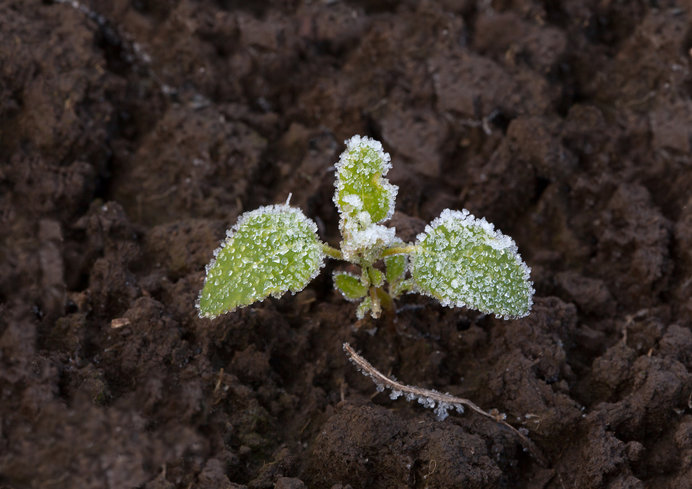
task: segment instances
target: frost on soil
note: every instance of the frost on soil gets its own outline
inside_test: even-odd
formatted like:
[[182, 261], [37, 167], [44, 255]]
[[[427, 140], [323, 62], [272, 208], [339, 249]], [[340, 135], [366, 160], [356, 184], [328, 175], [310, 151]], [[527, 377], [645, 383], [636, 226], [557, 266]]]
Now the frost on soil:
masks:
[[484, 219], [477, 219], [466, 210], [456, 211], [446, 209], [417, 238], [417, 247], [411, 258], [410, 270], [417, 291], [436, 298], [445, 306], [469, 307], [507, 319], [527, 316], [531, 308], [534, 290], [530, 277], [530, 269], [522, 260], [512, 239], [498, 231]]
[[279, 297], [288, 291], [294, 293], [303, 289], [318, 273], [324, 262], [322, 244], [317, 235], [317, 226], [298, 209], [285, 205], [273, 205], [259, 208], [242, 215], [235, 226], [227, 232], [227, 237], [219, 249], [214, 252], [214, 258], [206, 268], [206, 279], [197, 304], [200, 316], [212, 318], [271, 296]]

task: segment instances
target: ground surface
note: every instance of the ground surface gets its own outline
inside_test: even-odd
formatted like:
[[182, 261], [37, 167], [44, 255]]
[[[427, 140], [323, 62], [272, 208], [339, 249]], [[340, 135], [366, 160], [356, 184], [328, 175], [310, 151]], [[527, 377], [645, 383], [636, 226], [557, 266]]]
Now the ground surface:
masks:
[[[680, 1], [306, 1], [83, 0], [89, 11], [46, 0], [1, 0], [0, 9], [0, 488], [397, 488], [689, 488], [692, 477], [692, 81], [690, 70], [692, 3]], [[241, 212], [292, 197], [318, 223], [324, 240], [338, 244], [332, 165], [353, 133], [380, 138], [395, 162], [389, 178], [400, 188], [394, 224], [408, 240], [444, 208], [466, 208], [513, 236], [532, 271], [538, 295], [531, 316], [506, 322], [465, 310], [446, 309], [423, 297], [405, 296], [393, 327], [370, 321], [354, 326], [353, 307], [330, 289], [331, 263], [303, 293], [263, 303], [210, 321], [197, 318], [194, 304], [212, 251]], [[506, 413], [508, 422], [527, 431], [548, 462], [526, 452], [513, 432], [472, 412], [437, 421], [432, 411], [380, 393], [348, 363], [340, 347], [347, 340], [376, 366], [408, 383], [446, 391]]]

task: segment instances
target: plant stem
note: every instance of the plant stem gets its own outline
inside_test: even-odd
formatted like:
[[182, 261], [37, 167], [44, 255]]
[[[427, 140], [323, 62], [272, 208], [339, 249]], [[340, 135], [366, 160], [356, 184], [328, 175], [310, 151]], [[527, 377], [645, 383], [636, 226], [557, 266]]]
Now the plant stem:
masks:
[[387, 248], [382, 254], [382, 258], [383, 257], [399, 254], [411, 254], [415, 252], [418, 246], [412, 245], [407, 246]]
[[376, 293], [380, 301], [382, 307], [385, 312], [390, 315], [394, 317], [395, 311], [394, 303], [391, 296], [383, 289], [378, 287], [376, 289]]
[[343, 260], [343, 256], [341, 251], [328, 245], [324, 242], [322, 245], [323, 252], [328, 256], [335, 259]]
[[382, 310], [379, 297], [377, 293], [378, 288], [372, 286], [370, 287], [371, 309], [371, 314], [374, 319], [379, 318]]

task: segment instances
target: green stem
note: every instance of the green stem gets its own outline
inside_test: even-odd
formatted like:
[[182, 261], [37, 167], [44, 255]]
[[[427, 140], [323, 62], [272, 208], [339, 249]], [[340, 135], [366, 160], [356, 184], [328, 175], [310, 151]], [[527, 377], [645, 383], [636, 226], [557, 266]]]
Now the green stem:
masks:
[[394, 247], [386, 249], [382, 254], [383, 257], [399, 254], [412, 254], [417, 250], [417, 246], [413, 245], [407, 245], [409, 246]]
[[380, 299], [377, 293], [378, 288], [372, 286], [370, 287], [371, 309], [371, 314], [374, 319], [379, 318], [381, 313], [381, 308]]
[[376, 288], [376, 293], [379, 299], [383, 309], [388, 313], [392, 315], [395, 313], [395, 309], [393, 300], [391, 296], [387, 292], [381, 288]]
[[322, 245], [323, 252], [328, 256], [335, 259], [343, 260], [343, 255], [341, 251], [328, 245], [324, 242]]

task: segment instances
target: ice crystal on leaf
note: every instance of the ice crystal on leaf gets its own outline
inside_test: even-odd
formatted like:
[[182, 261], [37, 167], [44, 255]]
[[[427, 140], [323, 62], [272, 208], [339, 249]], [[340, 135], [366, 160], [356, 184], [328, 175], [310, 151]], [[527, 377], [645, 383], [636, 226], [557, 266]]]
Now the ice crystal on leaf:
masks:
[[372, 262], [379, 258], [383, 251], [394, 243], [396, 239], [396, 229], [376, 224], [371, 224], [362, 229], [348, 222], [341, 228], [344, 238], [341, 243], [341, 250], [346, 260], [356, 262], [360, 258], [368, 262]]
[[498, 231], [484, 219], [477, 219], [467, 211], [454, 211], [447, 209], [417, 237], [416, 251], [412, 254], [410, 271], [416, 288], [419, 292], [435, 297], [445, 306], [468, 307], [506, 318], [516, 318], [526, 316], [531, 308], [534, 290], [530, 278], [530, 270], [522, 260], [512, 239]]
[[213, 318], [218, 315], [264, 299], [270, 295], [278, 297], [288, 291], [295, 292], [302, 290], [318, 273], [324, 260], [321, 242], [317, 236], [317, 226], [298, 209], [283, 205], [274, 205], [260, 208], [242, 215], [235, 226], [227, 234], [227, 238], [215, 253], [215, 259], [208, 265], [205, 283], [200, 295], [198, 305], [200, 316]]

